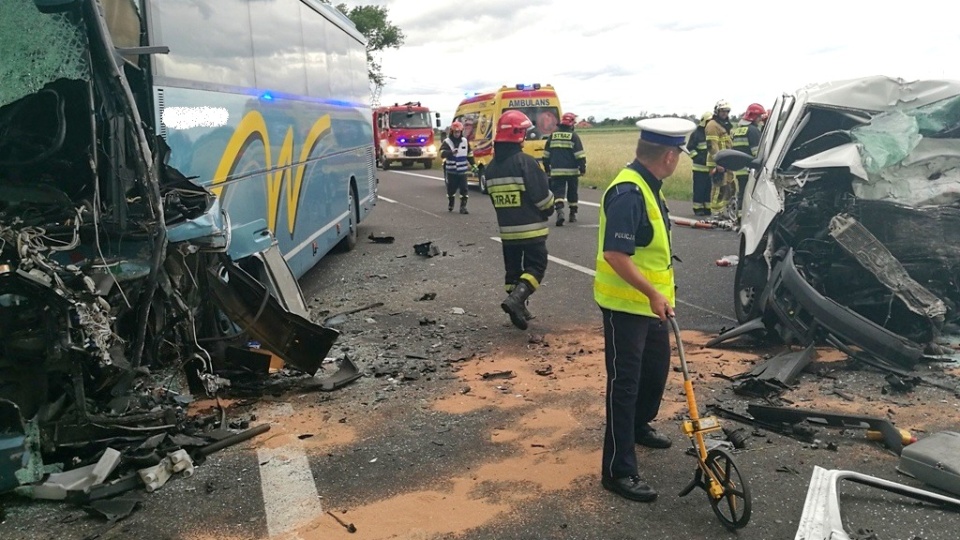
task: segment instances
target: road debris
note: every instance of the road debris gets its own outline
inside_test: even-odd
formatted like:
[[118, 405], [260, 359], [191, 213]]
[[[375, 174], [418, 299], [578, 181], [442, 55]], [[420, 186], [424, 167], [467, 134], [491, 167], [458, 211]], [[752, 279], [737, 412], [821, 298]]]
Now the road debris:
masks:
[[422, 243], [413, 245], [415, 254], [420, 256], [427, 257], [433, 257], [441, 255], [441, 251], [439, 249], [432, 241]]
[[371, 233], [367, 238], [373, 243], [386, 244], [390, 244], [394, 243], [395, 239], [393, 236], [378, 236]]
[[347, 523], [337, 516], [330, 511], [326, 512], [332, 517], [342, 526], [350, 533], [354, 533], [358, 530], [353, 523]]

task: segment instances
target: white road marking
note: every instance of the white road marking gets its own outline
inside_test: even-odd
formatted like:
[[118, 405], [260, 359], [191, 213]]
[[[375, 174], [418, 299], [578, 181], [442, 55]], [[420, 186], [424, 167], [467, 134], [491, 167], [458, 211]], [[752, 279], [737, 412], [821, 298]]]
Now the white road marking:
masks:
[[[548, 255], [548, 260], [592, 277], [596, 275], [595, 270], [587, 268], [572, 262], [550, 255]], [[687, 302], [677, 297], [676, 302], [727, 320], [737, 322], [733, 318], [710, 309]], [[498, 237], [489, 237], [499, 244], [502, 240]]]
[[406, 175], [425, 178], [436, 180], [442, 182], [444, 181], [443, 177], [438, 177], [424, 174], [408, 172], [398, 171], [390, 171], [396, 174]]
[[[277, 448], [260, 448], [257, 452], [268, 534], [271, 538], [292, 532], [299, 526], [315, 518], [320, 517], [323, 513], [315, 482], [306, 453], [299, 444], [291, 443]], [[280, 422], [290, 417], [294, 412], [289, 403], [279, 403], [261, 412], [268, 420]]]
[[379, 196], [378, 199], [389, 203], [396, 204], [399, 202], [397, 201], [392, 199], [386, 198], [388, 197]]

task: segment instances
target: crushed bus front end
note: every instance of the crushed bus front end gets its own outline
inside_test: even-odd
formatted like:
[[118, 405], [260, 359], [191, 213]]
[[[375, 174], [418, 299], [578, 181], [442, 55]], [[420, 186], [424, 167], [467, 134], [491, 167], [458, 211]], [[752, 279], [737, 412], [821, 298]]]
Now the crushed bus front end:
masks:
[[149, 79], [138, 64], [139, 58], [164, 51], [140, 47], [139, 17], [132, 2], [121, 0], [6, 0], [0, 4], [1, 71], [0, 84], [0, 455], [17, 458], [0, 461], [0, 492], [42, 479], [45, 469], [37, 464], [43, 455], [69, 449], [81, 452], [93, 441], [109, 441], [176, 430], [186, 420], [186, 393], [211, 395], [231, 382], [215, 369], [226, 348], [256, 339], [292, 367], [313, 376], [339, 333], [310, 322], [298, 284], [265, 224], [258, 243], [248, 245], [241, 258], [231, 246], [231, 222], [218, 197], [168, 164], [169, 146], [151, 130]]

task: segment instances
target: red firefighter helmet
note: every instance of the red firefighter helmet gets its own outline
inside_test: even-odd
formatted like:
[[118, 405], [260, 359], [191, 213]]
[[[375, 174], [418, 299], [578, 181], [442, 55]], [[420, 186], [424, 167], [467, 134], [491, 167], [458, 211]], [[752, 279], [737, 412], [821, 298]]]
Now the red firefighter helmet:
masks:
[[463, 124], [459, 121], [455, 121], [451, 124], [450, 129], [450, 131], [463, 131]]
[[761, 105], [757, 103], [754, 103], [748, 106], [742, 118], [748, 122], [752, 122], [762, 117], [766, 112], [765, 108]]
[[497, 124], [497, 131], [494, 140], [496, 142], [506, 142], [521, 143], [526, 137], [526, 133], [533, 125], [529, 118], [521, 112], [516, 110], [510, 110], [505, 112], [501, 115]]
[[568, 112], [563, 114], [561, 118], [560, 124], [567, 126], [574, 126], [576, 122], [577, 116], [573, 113]]

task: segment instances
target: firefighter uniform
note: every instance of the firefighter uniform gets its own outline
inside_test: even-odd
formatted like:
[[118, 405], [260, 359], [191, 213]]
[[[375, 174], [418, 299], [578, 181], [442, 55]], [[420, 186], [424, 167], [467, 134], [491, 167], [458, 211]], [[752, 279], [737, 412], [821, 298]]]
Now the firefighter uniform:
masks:
[[[740, 120], [739, 124], [732, 130], [732, 148], [742, 152], [756, 157], [757, 155], [761, 134], [761, 130], [755, 123], [744, 120]], [[745, 168], [740, 170], [735, 171], [737, 186], [737, 210], [742, 209], [743, 197], [749, 175], [749, 169]]]
[[530, 316], [525, 307], [526, 299], [538, 289], [543, 279], [548, 260], [546, 242], [549, 231], [547, 220], [553, 212], [554, 197], [549, 188], [548, 178], [534, 158], [522, 152], [520, 144], [515, 143], [495, 142], [494, 147], [494, 158], [485, 169], [487, 189], [496, 212], [503, 252], [505, 273], [505, 287], [509, 295], [501, 306], [510, 316], [512, 324], [525, 330]]
[[730, 134], [732, 127], [729, 121], [715, 115], [707, 124], [705, 129], [708, 151], [706, 165], [710, 171], [712, 184], [711, 199], [710, 207], [713, 214], [721, 214], [735, 195], [735, 178], [732, 171], [717, 171], [715, 159], [717, 153], [721, 150], [732, 148], [732, 138]]
[[562, 227], [564, 220], [563, 210], [565, 203], [569, 206], [570, 222], [576, 222], [578, 207], [578, 194], [579, 176], [586, 173], [586, 156], [581, 140], [572, 125], [565, 125], [561, 123], [548, 139], [543, 152], [543, 161], [544, 167], [550, 178], [550, 186], [555, 198], [554, 204], [557, 216], [556, 225]]
[[458, 130], [456, 137], [452, 134], [443, 141], [441, 151], [441, 156], [444, 160], [444, 168], [448, 200], [448, 211], [453, 212], [455, 196], [459, 190], [460, 196], [460, 213], [467, 214], [467, 203], [469, 198], [467, 180], [467, 174], [474, 162], [471, 148], [467, 139]]
[[692, 162], [693, 184], [693, 211], [696, 216], [711, 216], [710, 204], [712, 187], [710, 176], [710, 169], [707, 165], [708, 150], [705, 131], [706, 124], [713, 116], [712, 111], [703, 115], [700, 122], [688, 141], [687, 148]]
[[[607, 260], [606, 253], [625, 254], [639, 274], [669, 307], [666, 313], [670, 314], [675, 303], [675, 285], [668, 210], [661, 192], [662, 181], [638, 158], [620, 172], [604, 193], [600, 210], [600, 224], [594, 284], [594, 297], [602, 313], [604, 328], [606, 373], [606, 425], [603, 445], [601, 478], [604, 487], [628, 499], [646, 502], [656, 499], [656, 492], [641, 481], [634, 445], [639, 444], [655, 448], [668, 448], [672, 442], [649, 425], [658, 413], [670, 366], [670, 337], [668, 326], [655, 311], [650, 298], [618, 272]], [[660, 118], [640, 121], [640, 139], [656, 145], [683, 147], [696, 124], [685, 119]], [[659, 161], [658, 168], [664, 176], [671, 173]]]

